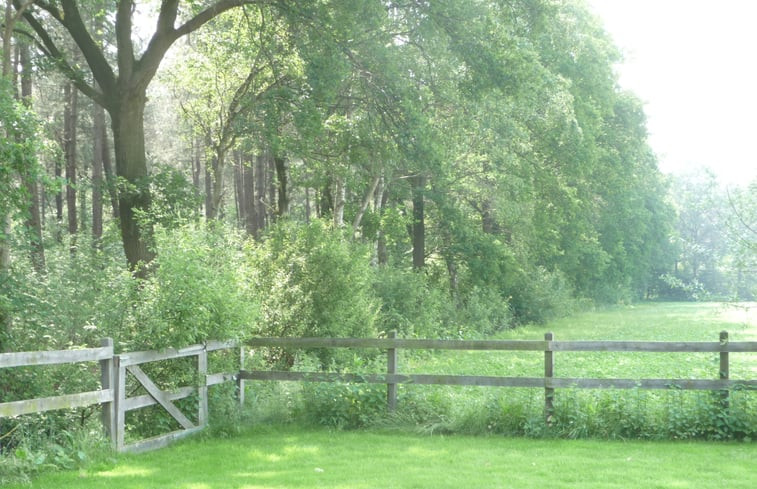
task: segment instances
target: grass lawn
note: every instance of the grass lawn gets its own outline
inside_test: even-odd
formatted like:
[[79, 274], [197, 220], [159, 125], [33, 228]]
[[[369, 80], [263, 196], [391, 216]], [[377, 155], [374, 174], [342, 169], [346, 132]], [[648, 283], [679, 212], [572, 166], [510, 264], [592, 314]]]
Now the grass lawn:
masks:
[[[375, 432], [339, 432], [293, 428], [279, 428], [253, 432], [230, 439], [195, 439], [152, 453], [120, 457], [117, 465], [78, 472], [48, 473], [35, 480], [31, 488], [68, 489], [251, 489], [274, 488], [525, 488], [730, 488], [757, 488], [757, 446], [753, 444], [651, 442], [616, 442], [576, 440], [535, 440], [498, 437], [430, 436]], [[7, 489], [19, 489], [31, 486], [8, 486]]]

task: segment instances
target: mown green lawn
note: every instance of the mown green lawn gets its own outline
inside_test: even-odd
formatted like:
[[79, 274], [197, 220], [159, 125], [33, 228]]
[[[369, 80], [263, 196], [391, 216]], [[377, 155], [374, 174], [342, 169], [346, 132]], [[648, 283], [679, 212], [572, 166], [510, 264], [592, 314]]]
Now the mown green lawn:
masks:
[[[501, 437], [431, 436], [374, 432], [337, 432], [289, 427], [255, 431], [230, 439], [195, 439], [152, 453], [122, 457], [116, 465], [79, 472], [50, 473], [36, 479], [31, 487], [55, 489], [251, 489], [296, 488], [533, 488], [727, 488], [732, 489], [757, 487], [757, 444], [647, 442], [624, 442], [514, 439]], [[9, 486], [8, 489], [20, 489], [27, 486]]]

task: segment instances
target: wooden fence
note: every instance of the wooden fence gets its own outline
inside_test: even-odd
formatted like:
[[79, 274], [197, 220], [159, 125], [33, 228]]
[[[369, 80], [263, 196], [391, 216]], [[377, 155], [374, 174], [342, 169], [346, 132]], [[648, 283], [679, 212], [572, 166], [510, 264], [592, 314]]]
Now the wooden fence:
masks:
[[[556, 341], [551, 333], [546, 334], [544, 340], [440, 340], [400, 339], [394, 334], [382, 339], [340, 338], [254, 338], [245, 343], [252, 348], [268, 347], [294, 349], [342, 348], [381, 349], [387, 352], [386, 374], [349, 374], [330, 372], [308, 372], [244, 370], [244, 347], [240, 348], [240, 370], [230, 373], [208, 373], [208, 352], [239, 348], [235, 342], [211, 342], [184, 348], [114, 354], [112, 340], [104, 339], [101, 347], [76, 350], [5, 353], [0, 354], [0, 368], [91, 362], [99, 362], [101, 388], [93, 391], [42, 398], [0, 403], [0, 418], [53, 410], [101, 405], [103, 426], [117, 451], [136, 452], [158, 448], [204, 428], [208, 419], [207, 387], [231, 381], [238, 382], [240, 400], [244, 400], [244, 381], [360, 382], [387, 384], [387, 409], [394, 410], [397, 405], [397, 385], [402, 384], [507, 387], [527, 387], [544, 389], [545, 415], [549, 421], [552, 414], [555, 389], [566, 388], [607, 389], [671, 389], [720, 391], [724, 405], [728, 406], [728, 392], [733, 389], [757, 390], [757, 379], [729, 379], [729, 358], [731, 353], [757, 352], [757, 342], [730, 342], [727, 332], [722, 332], [716, 342]], [[719, 354], [718, 379], [628, 379], [606, 378], [563, 378], [555, 375], [554, 356], [562, 352], [672, 352], [677, 353], [710, 352]], [[403, 374], [398, 371], [398, 353], [400, 349], [425, 350], [531, 351], [543, 353], [543, 377], [516, 377], [465, 375]], [[182, 427], [178, 430], [147, 439], [125, 443], [126, 412], [158, 404]], [[198, 380], [195, 384], [163, 391], [139, 366], [149, 363], [196, 356], [195, 366]], [[173, 403], [197, 394], [198, 403], [194, 422]], [[126, 392], [128, 377], [139, 383], [147, 394], [129, 397]]]
[[[208, 414], [207, 387], [236, 379], [236, 372], [208, 374], [208, 352], [239, 348], [235, 342], [211, 342], [179, 349], [133, 352], [114, 355], [112, 339], [104, 339], [102, 347], [76, 350], [5, 353], [0, 354], [0, 368], [51, 365], [99, 361], [101, 388], [95, 391], [0, 403], [0, 418], [47, 411], [101, 405], [103, 428], [119, 452], [139, 452], [158, 448], [202, 429], [207, 425]], [[125, 438], [127, 412], [159, 404], [182, 428], [147, 439], [126, 443]], [[143, 364], [196, 356], [197, 384], [162, 391], [141, 367]], [[177, 407], [174, 402], [197, 394], [198, 403], [194, 422]], [[126, 390], [128, 378], [133, 378], [148, 394], [129, 397]]]
[[[603, 389], [654, 389], [709, 390], [722, 392], [723, 403], [727, 406], [729, 389], [757, 390], [757, 379], [729, 379], [729, 353], [757, 352], [757, 342], [730, 342], [727, 332], [721, 332], [717, 341], [709, 342], [608, 341], [556, 341], [552, 333], [545, 334], [544, 340], [443, 340], [399, 339], [393, 335], [385, 339], [319, 338], [257, 338], [246, 341], [250, 347], [270, 347], [294, 349], [331, 348], [369, 348], [387, 350], [387, 374], [362, 374], [322, 372], [262, 371], [240, 371], [238, 379], [267, 381], [348, 382], [378, 383], [387, 385], [387, 408], [394, 411], [397, 404], [397, 384], [544, 388], [544, 410], [547, 421], [551, 419], [556, 388]], [[671, 352], [678, 353], [711, 352], [719, 354], [719, 371], [716, 379], [629, 379], [607, 378], [563, 378], [555, 375], [554, 355], [561, 352], [647, 352], [656, 353]], [[402, 374], [398, 372], [397, 352], [401, 349], [420, 350], [534, 351], [543, 353], [544, 375], [540, 377], [515, 377], [466, 375]]]

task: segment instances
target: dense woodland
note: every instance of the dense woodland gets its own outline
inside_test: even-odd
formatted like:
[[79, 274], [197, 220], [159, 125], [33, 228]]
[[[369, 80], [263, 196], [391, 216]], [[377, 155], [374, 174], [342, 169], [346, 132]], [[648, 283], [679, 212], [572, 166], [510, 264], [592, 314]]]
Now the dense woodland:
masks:
[[119, 349], [176, 346], [210, 338], [239, 338], [255, 334], [374, 336], [395, 328], [404, 336], [451, 337], [486, 335], [518, 324], [542, 321], [586, 304], [653, 299], [754, 299], [757, 183], [726, 191], [706, 171], [674, 179], [662, 175], [648, 143], [642, 102], [618, 85], [614, 68], [621, 54], [581, 0], [424, 1], [330, 0], [310, 2], [223, 0], [87, 0], [4, 0], [3, 83], [0, 95], [0, 350], [79, 346], [112, 335]]

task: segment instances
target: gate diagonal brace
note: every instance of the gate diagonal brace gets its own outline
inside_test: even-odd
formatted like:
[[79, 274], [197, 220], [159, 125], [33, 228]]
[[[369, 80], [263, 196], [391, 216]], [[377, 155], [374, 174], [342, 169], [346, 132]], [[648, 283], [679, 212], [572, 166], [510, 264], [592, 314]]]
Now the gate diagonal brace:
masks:
[[195, 426], [171, 401], [165, 392], [160, 389], [137, 365], [125, 367], [141, 384], [145, 388], [149, 395], [155, 399], [175, 420], [181, 424], [184, 429], [193, 429]]

